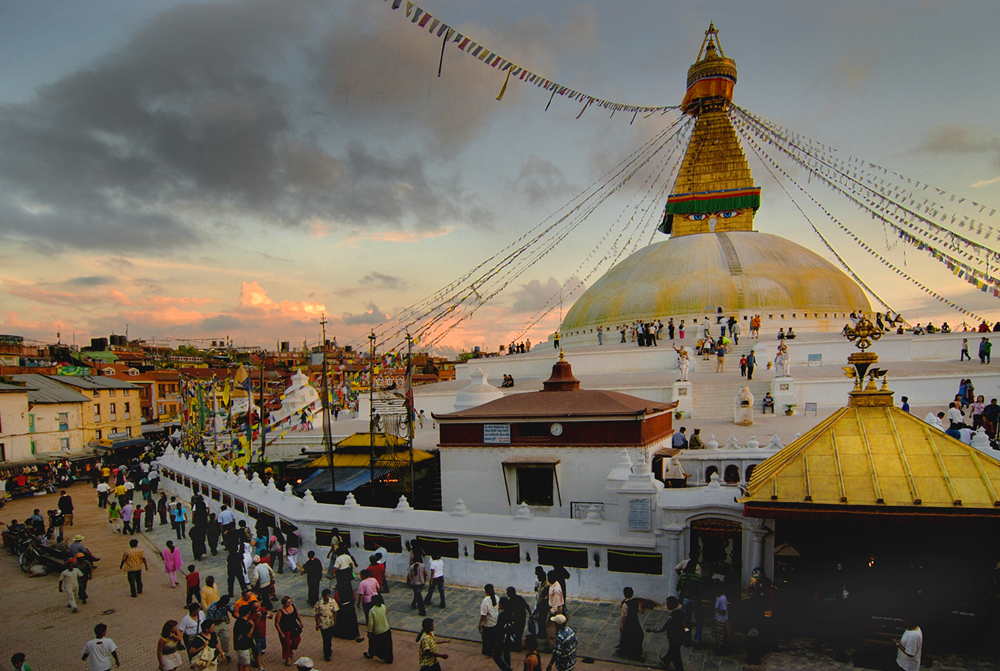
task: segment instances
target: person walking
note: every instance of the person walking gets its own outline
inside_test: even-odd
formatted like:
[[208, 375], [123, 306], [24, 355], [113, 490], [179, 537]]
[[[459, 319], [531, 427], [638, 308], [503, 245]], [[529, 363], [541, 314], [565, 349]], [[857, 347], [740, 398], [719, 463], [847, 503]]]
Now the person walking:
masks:
[[513, 644], [512, 651], [520, 652], [522, 648], [522, 642], [527, 619], [531, 614], [531, 609], [526, 600], [518, 594], [513, 586], [509, 586], [506, 590], [506, 595], [508, 603], [506, 611], [510, 614], [512, 622], [512, 632]]
[[364, 611], [366, 624], [368, 623], [369, 616], [369, 612], [372, 607], [372, 598], [379, 593], [379, 587], [377, 579], [370, 573], [368, 569], [363, 569], [360, 574], [362, 579], [357, 591], [358, 596], [357, 600], [358, 606]]
[[493, 650], [495, 643], [495, 637], [499, 607], [493, 584], [486, 584], [484, 587], [485, 597], [481, 603], [480, 612], [480, 617], [478, 625], [482, 641], [482, 654], [485, 656], [493, 656]]
[[205, 533], [208, 548], [213, 556], [218, 556], [218, 546], [221, 534], [221, 529], [215, 513], [211, 513], [206, 524]]
[[563, 623], [565, 623], [564, 610], [565, 601], [562, 586], [555, 571], [548, 571], [547, 580], [549, 584], [548, 601], [549, 606], [548, 617], [546, 624], [546, 631], [548, 646], [553, 650], [559, 630], [558, 621], [554, 618], [557, 616], [563, 616]]
[[161, 629], [161, 635], [157, 644], [157, 652], [158, 670], [163, 671], [170, 671], [181, 668], [185, 660], [182, 652], [184, 645], [181, 634], [177, 627], [178, 622], [174, 620], [168, 620]]
[[178, 540], [186, 538], [186, 534], [187, 512], [181, 503], [178, 502], [173, 512], [173, 516], [174, 526]]
[[332, 640], [336, 631], [336, 623], [339, 606], [331, 597], [331, 589], [324, 589], [322, 593], [322, 600], [314, 605], [314, 616], [316, 624], [316, 631], [320, 632], [323, 643], [323, 653], [325, 661], [330, 661], [332, 654]]
[[549, 619], [555, 626], [557, 631], [554, 644], [552, 648], [552, 656], [546, 670], [551, 671], [554, 667], [555, 671], [572, 671], [576, 663], [576, 653], [578, 642], [575, 632], [567, 624], [566, 615], [558, 614]]
[[[235, 615], [235, 610], [228, 595], [219, 596], [215, 589], [216, 600], [203, 600], [202, 604], [208, 604], [206, 610], [206, 618], [216, 623], [215, 633], [218, 635], [223, 652], [228, 656], [230, 652], [230, 646], [232, 633], [230, 629], [230, 614]], [[212, 580], [214, 586], [214, 578], [210, 575], [205, 581]], [[203, 587], [203, 595], [205, 594]]]
[[112, 533], [123, 533], [121, 518], [121, 509], [117, 501], [112, 501], [108, 509], [108, 519]]
[[900, 639], [892, 639], [897, 649], [897, 655], [896, 660], [897, 666], [905, 671], [919, 671], [920, 667], [921, 659], [923, 635], [921, 629], [916, 625], [904, 620], [907, 628]]
[[[425, 618], [422, 622], [421, 631], [417, 636], [416, 640], [418, 644], [418, 663], [421, 671], [441, 671], [439, 659], [447, 660], [449, 658], [448, 654], [438, 652], [437, 647], [439, 643], [435, 638], [433, 632], [435, 627], [433, 618]], [[440, 644], [444, 644], [451, 641], [441, 641]]]
[[97, 486], [96, 490], [98, 495], [98, 507], [102, 509], [106, 509], [108, 504], [108, 499], [111, 489], [109, 485], [105, 482], [100, 482]]
[[134, 535], [135, 531], [132, 527], [132, 521], [134, 509], [134, 504], [131, 502], [127, 502], [121, 509], [121, 515], [123, 527], [122, 534]]
[[57, 507], [64, 517], [65, 524], [69, 526], [73, 526], [74, 512], [73, 514], [74, 508], [72, 497], [67, 494], [66, 490], [61, 490], [60, 497], [57, 503]]
[[273, 569], [266, 563], [261, 561], [260, 557], [256, 555], [253, 558], [253, 587], [254, 591], [259, 597], [264, 608], [268, 610], [272, 610], [273, 606], [271, 602], [271, 598], [275, 593], [274, 576]]
[[314, 551], [309, 551], [307, 555], [308, 559], [302, 566], [302, 571], [306, 575], [308, 590], [307, 602], [309, 606], [313, 606], [319, 601], [320, 593], [320, 586], [324, 571], [322, 561], [317, 558]]
[[352, 582], [354, 574], [354, 569], [358, 566], [350, 555], [346, 546], [340, 545], [336, 549], [337, 557], [333, 565], [333, 569], [329, 577], [336, 580], [336, 588], [340, 603], [343, 604], [345, 600], [349, 601], [353, 601], [353, 587]]
[[228, 657], [222, 652], [217, 634], [214, 631], [215, 622], [207, 620], [201, 624], [200, 633], [192, 639], [188, 651], [192, 668], [196, 671], [217, 671], [220, 660], [228, 662]]
[[501, 671], [512, 671], [511, 662], [511, 655], [514, 645], [514, 627], [510, 600], [506, 597], [501, 597], [498, 602], [498, 610], [497, 623], [494, 628], [493, 655], [493, 660]]
[[83, 577], [83, 573], [75, 566], [75, 562], [67, 562], [64, 569], [59, 576], [59, 584], [58, 591], [65, 594], [67, 601], [67, 607], [71, 608], [73, 613], [78, 612], [77, 601], [80, 589], [80, 582]]
[[747, 377], [748, 381], [752, 381], [753, 377], [753, 373], [756, 363], [755, 355], [752, 349], [746, 356], [746, 369]]
[[391, 631], [387, 618], [385, 605], [381, 595], [377, 594], [372, 597], [371, 606], [368, 613], [368, 651], [362, 654], [367, 659], [378, 657], [390, 665], [393, 661], [393, 647]]
[[172, 588], [176, 588], [178, 583], [177, 572], [184, 565], [179, 547], [175, 547], [172, 540], [167, 540], [165, 549], [161, 552], [164, 562], [164, 570], [170, 580]]
[[238, 671], [251, 671], [253, 661], [256, 657], [253, 633], [255, 624], [250, 620], [251, 605], [242, 605], [239, 609], [233, 628], [233, 648], [236, 654]]
[[968, 339], [964, 338], [962, 342], [960, 354], [960, 362], [963, 362], [965, 360], [971, 360], [969, 353]]
[[407, 585], [411, 588], [413, 595], [410, 605], [410, 609], [418, 609], [420, 616], [426, 616], [426, 610], [424, 605], [422, 592], [427, 576], [427, 571], [422, 558], [419, 554], [415, 554], [412, 562], [408, 568], [406, 577]]
[[146, 503], [144, 509], [144, 521], [145, 531], [149, 532], [153, 531], [154, 523], [156, 512], [156, 503], [150, 499]]
[[624, 599], [621, 603], [621, 618], [619, 626], [620, 636], [618, 651], [623, 657], [644, 661], [643, 645], [644, 639], [644, 634], [638, 618], [639, 612], [639, 600], [634, 597], [634, 590], [630, 587], [624, 587], [623, 592]]
[[148, 572], [149, 568], [144, 552], [138, 548], [138, 540], [134, 539], [129, 541], [129, 549], [123, 553], [120, 565], [120, 569], [124, 569], [127, 573], [128, 582], [133, 599], [143, 592], [142, 573], [143, 568]]
[[100, 623], [94, 627], [95, 638], [87, 642], [82, 649], [82, 661], [89, 661], [89, 671], [111, 671], [111, 660], [114, 659], [116, 667], [121, 666], [117, 651], [117, 647], [112, 639], [106, 637], [107, 627], [104, 623]]
[[689, 623], [681, 607], [680, 603], [676, 597], [670, 596], [665, 603], [669, 612], [664, 624], [658, 629], [647, 628], [646, 632], [655, 633], [667, 632], [668, 648], [666, 653], [660, 656], [660, 660], [667, 669], [672, 663], [675, 671], [683, 671], [683, 663], [681, 655], [682, 646], [687, 642]]
[[275, 613], [275, 627], [278, 633], [282, 649], [282, 656], [286, 665], [290, 664], [292, 658], [301, 641], [301, 634], [304, 628], [301, 618], [289, 595], [281, 598], [281, 608]]
[[440, 595], [440, 602], [439, 607], [443, 610], [446, 606], [445, 602], [444, 581], [444, 563], [439, 555], [433, 553], [430, 565], [430, 576], [431, 580], [426, 597], [423, 605], [428, 606], [432, 605], [433, 594], [436, 587]]
[[159, 524], [164, 525], [168, 523], [167, 515], [168, 511], [167, 505], [168, 503], [166, 493], [160, 493], [160, 497], [157, 501], [157, 510], [159, 517]]

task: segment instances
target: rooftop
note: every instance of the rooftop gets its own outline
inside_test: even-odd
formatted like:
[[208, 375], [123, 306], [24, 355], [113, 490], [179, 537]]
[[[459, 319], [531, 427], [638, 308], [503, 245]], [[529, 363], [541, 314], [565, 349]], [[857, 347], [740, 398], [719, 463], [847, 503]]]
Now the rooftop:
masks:
[[11, 377], [25, 383], [28, 393], [29, 403], [34, 404], [91, 402], [91, 399], [69, 388], [45, 375], [35, 374], [19, 374]]

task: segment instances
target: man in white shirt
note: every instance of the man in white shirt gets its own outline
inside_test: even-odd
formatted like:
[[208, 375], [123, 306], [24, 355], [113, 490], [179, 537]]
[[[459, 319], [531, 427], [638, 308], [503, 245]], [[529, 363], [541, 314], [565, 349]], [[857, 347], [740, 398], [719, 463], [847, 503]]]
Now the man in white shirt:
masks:
[[108, 483], [103, 481], [98, 484], [96, 489], [98, 494], [98, 506], [103, 509], [107, 508], [109, 494], [110, 492], [110, 487]]
[[120, 662], [117, 653], [117, 647], [112, 639], [105, 637], [107, 626], [103, 623], [95, 626], [94, 631], [96, 637], [85, 644], [82, 651], [82, 661], [89, 661], [89, 671], [110, 671], [111, 667], [110, 661], [113, 657], [116, 666], [120, 668]]
[[922, 641], [922, 632], [918, 626], [907, 622], [907, 628], [900, 639], [894, 639], [897, 649], [897, 657], [896, 661], [899, 668], [905, 671], [919, 671], [921, 661]]
[[433, 554], [430, 566], [431, 582], [424, 602], [426, 606], [431, 606], [434, 589], [437, 588], [440, 595], [440, 602], [439, 607], [443, 609], [447, 606], [445, 605], [444, 580], [444, 562], [439, 555]]
[[274, 576], [272, 569], [267, 563], [261, 562], [260, 557], [255, 555], [252, 560], [254, 564], [253, 575], [253, 581], [254, 591], [260, 596], [262, 605], [267, 611], [274, 610], [270, 598], [275, 591], [273, 582]]
[[959, 402], [954, 402], [950, 405], [945, 417], [948, 419], [951, 425], [964, 424], [964, 418], [959, 407], [956, 407]]

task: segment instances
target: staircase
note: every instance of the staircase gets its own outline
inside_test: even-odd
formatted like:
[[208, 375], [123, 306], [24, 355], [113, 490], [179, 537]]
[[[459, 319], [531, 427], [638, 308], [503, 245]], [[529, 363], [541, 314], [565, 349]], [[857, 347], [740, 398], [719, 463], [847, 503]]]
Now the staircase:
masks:
[[739, 361], [742, 356], [748, 354], [752, 347], [760, 341], [743, 338], [740, 345], [732, 347], [726, 357], [725, 372], [715, 373], [716, 363], [714, 355], [709, 361], [702, 361], [699, 356], [696, 363], [698, 370], [692, 373], [689, 378], [693, 386], [693, 411], [695, 419], [731, 419], [733, 415], [735, 397], [744, 386], [748, 387], [753, 395], [755, 412], [760, 413], [761, 401], [766, 392], [770, 391], [773, 372], [766, 369], [766, 362], [759, 361], [754, 371], [755, 375], [754, 380], [749, 381], [739, 375]]
[[[727, 262], [731, 276], [735, 277], [743, 274], [742, 266], [735, 248], [733, 244], [726, 233], [718, 233], [717, 237]], [[735, 284], [737, 289], [736, 308], [740, 308], [745, 305], [744, 295], [741, 281], [736, 281]]]

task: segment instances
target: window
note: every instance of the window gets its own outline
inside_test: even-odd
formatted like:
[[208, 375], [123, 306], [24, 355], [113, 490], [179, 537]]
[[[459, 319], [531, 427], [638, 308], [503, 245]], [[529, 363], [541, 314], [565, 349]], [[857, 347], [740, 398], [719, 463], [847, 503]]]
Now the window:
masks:
[[100, 396], [100, 390], [96, 389], [92, 390], [92, 395], [95, 397], [99, 398]]
[[101, 416], [100, 405], [95, 403], [94, 408], [94, 421], [96, 422], [100, 422], [101, 420]]
[[30, 441], [30, 451], [31, 455], [36, 455], [36, 442], [34, 441]]
[[718, 474], [718, 467], [714, 466], [709, 466], [706, 470], [706, 474], [705, 479], [706, 483], [711, 483], [711, 478], [713, 474]]
[[116, 412], [116, 404], [111, 402], [109, 411], [110, 419], [111, 421], [115, 421], [117, 413]]
[[5, 443], [0, 443], [0, 461], [6, 461], [5, 447]]
[[116, 390], [114, 389], [110, 389], [109, 392], [109, 396], [114, 397], [116, 394]]
[[130, 427], [125, 427], [125, 434], [129, 437], [133, 436], [132, 435], [132, 428]]
[[751, 464], [751, 465], [747, 466], [745, 473], [745, 478], [746, 482], [750, 482], [755, 465]]
[[101, 441], [103, 437], [103, 433], [101, 429], [97, 429], [96, 432], [96, 439]]
[[69, 413], [58, 413], [59, 429], [61, 431], [65, 431], [69, 430]]
[[724, 477], [724, 482], [728, 484], [737, 484], [740, 479], [740, 471], [738, 466], [734, 465], [730, 465], [726, 467]]
[[517, 504], [526, 503], [533, 506], [554, 506], [554, 470], [550, 467], [520, 467], [516, 469], [517, 475]]
[[29, 414], [29, 420], [28, 425], [29, 423], [28, 432], [31, 433], [35, 433], [35, 417], [33, 414]]
[[130, 417], [130, 403], [126, 402], [125, 404], [124, 402], [124, 419], [129, 419]]
[[517, 425], [519, 438], [548, 438], [550, 435], [550, 423], [540, 422], [532, 423], [521, 423]]
[[67, 438], [60, 438], [60, 446], [63, 451], [67, 451], [70, 450], [70, 440], [67, 436]]

